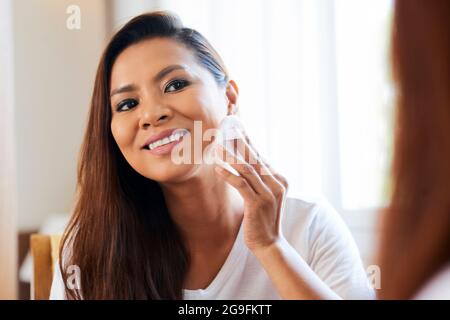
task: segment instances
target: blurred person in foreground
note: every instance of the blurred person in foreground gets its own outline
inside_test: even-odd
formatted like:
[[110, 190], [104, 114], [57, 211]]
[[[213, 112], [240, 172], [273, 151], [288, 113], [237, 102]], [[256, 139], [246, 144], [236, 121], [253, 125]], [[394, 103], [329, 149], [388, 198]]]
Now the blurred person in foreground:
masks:
[[382, 219], [382, 232], [379, 255], [382, 285], [379, 295], [379, 299], [450, 299], [450, 63], [450, 1], [446, 0], [425, 1], [421, 0], [397, 0], [395, 6], [391, 52], [397, 102], [395, 132], [395, 145], [392, 171], [393, 187], [391, 202]]

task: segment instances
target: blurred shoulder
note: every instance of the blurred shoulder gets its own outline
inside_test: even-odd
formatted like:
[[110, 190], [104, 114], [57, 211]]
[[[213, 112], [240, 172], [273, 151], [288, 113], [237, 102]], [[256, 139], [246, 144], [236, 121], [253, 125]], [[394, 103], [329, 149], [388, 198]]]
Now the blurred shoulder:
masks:
[[427, 283], [425, 285], [419, 292], [414, 299], [421, 300], [450, 300], [450, 264], [446, 264], [448, 265], [443, 268]]

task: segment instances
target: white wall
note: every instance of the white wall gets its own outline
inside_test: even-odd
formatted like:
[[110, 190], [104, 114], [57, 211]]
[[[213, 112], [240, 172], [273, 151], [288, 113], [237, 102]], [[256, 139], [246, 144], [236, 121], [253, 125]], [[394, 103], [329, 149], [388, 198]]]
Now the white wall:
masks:
[[164, 0], [142, 0], [138, 1], [116, 0], [110, 0], [108, 4], [110, 16], [109, 25], [112, 30], [116, 31], [133, 17], [148, 11], [152, 11], [159, 8], [159, 3], [164, 2]]
[[12, 22], [11, 18], [12, 4], [12, 0], [1, 0], [0, 5], [0, 51], [0, 165], [0, 300], [5, 299], [14, 299], [17, 293], [16, 276], [17, 247], [16, 226], [16, 200], [15, 185], [16, 181], [14, 165], [15, 166], [13, 138], [13, 69]]
[[[17, 167], [18, 221], [19, 230], [37, 229], [50, 214], [70, 211], [76, 182], [76, 167], [79, 150], [86, 119], [96, 66], [106, 41], [106, 19], [105, 0], [14, 0], [13, 5], [15, 62], [14, 66], [15, 134]], [[67, 6], [77, 4], [81, 11], [81, 30], [69, 30], [66, 26], [66, 21], [69, 16], [66, 12]]]

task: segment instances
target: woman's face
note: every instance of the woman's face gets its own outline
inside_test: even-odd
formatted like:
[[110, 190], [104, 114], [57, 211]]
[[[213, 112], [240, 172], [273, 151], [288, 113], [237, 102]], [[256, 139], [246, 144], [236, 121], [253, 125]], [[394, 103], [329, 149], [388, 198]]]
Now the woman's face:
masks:
[[[167, 38], [156, 38], [142, 41], [125, 49], [117, 58], [112, 69], [110, 86], [111, 90], [110, 94], [112, 113], [111, 130], [116, 143], [127, 161], [138, 173], [150, 179], [160, 182], [180, 182], [195, 176], [202, 167], [199, 157], [210, 142], [201, 140], [193, 136], [194, 128], [194, 121], [201, 121], [203, 131], [217, 128], [224, 115], [232, 113], [237, 97], [237, 89], [232, 81], [226, 88], [218, 85], [210, 72], [197, 62], [193, 53], [181, 43]], [[191, 158], [188, 164], [176, 164], [172, 158], [172, 153], [186, 143], [188, 138], [192, 141]], [[194, 140], [199, 142], [194, 147]], [[148, 141], [152, 143], [148, 149]]]

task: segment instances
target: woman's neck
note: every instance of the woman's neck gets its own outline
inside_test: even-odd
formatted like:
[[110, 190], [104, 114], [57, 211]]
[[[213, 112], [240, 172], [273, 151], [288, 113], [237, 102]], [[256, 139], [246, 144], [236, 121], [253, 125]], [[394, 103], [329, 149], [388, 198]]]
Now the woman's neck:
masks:
[[202, 174], [182, 183], [161, 185], [169, 212], [172, 218], [180, 230], [182, 235], [191, 251], [207, 251], [225, 242], [234, 241], [240, 227], [243, 216], [243, 201], [237, 191], [221, 180], [215, 175], [213, 166], [204, 169]]

